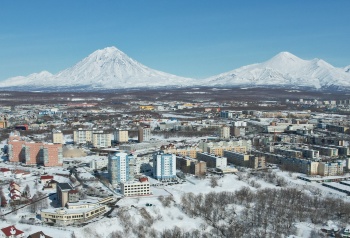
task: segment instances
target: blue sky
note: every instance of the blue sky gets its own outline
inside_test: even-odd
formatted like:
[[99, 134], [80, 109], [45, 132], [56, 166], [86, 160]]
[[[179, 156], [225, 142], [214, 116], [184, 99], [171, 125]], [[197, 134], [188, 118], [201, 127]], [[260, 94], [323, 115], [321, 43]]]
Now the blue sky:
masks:
[[290, 1], [232, 0], [211, 1], [203, 0], [133, 0], [123, 1], [107, 0], [103, 1], [89, 0], [74, 1], [68, 0], [53, 1], [41, 0], [3, 0], [0, 4], [0, 80], [15, 76], [24, 75], [45, 70], [56, 73], [73, 65], [96, 50], [110, 46], [115, 46], [137, 61], [152, 68], [185, 77], [204, 78], [228, 71], [244, 65], [265, 61], [282, 51], [288, 51], [304, 59], [321, 58], [337, 67], [344, 67], [350, 64], [350, 13], [350, 0], [326, 0], [311, 1], [299, 0]]

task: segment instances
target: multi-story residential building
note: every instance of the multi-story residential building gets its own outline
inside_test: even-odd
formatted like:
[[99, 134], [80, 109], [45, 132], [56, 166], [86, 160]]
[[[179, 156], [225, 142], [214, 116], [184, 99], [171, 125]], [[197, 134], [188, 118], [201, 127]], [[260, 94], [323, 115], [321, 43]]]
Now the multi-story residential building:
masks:
[[318, 174], [322, 176], [330, 176], [343, 175], [344, 171], [343, 170], [343, 164], [339, 162], [331, 163], [324, 162], [320, 162], [318, 166]]
[[91, 143], [92, 141], [92, 130], [83, 130], [82, 128], [78, 128], [80, 129], [74, 131], [73, 134], [73, 139], [75, 144], [84, 144]]
[[202, 150], [204, 152], [206, 152], [210, 154], [214, 154], [218, 156], [223, 156], [224, 154], [224, 150], [228, 150], [229, 151], [233, 150], [237, 152], [246, 153], [246, 151], [251, 149], [251, 141], [249, 140], [237, 140], [235, 141], [231, 141], [225, 142], [227, 141], [213, 142], [205, 142], [203, 141], [199, 143], [198, 148]]
[[249, 156], [251, 155], [244, 153], [242, 153], [234, 151], [226, 151], [225, 149], [224, 154], [224, 155], [227, 159], [227, 162], [235, 165], [248, 167], [249, 161]]
[[207, 166], [205, 161], [191, 161], [190, 166], [190, 173], [196, 175], [196, 176], [200, 176], [205, 175], [207, 170]]
[[151, 128], [149, 126], [145, 126], [143, 127], [139, 127], [138, 132], [138, 142], [140, 142], [140, 143], [144, 141], [150, 141], [151, 137]]
[[11, 135], [8, 141], [8, 146], [9, 162], [19, 162], [23, 163], [27, 165], [33, 165], [42, 164], [45, 166], [61, 166], [63, 163], [62, 144], [57, 144], [38, 142], [27, 142], [22, 140], [19, 135]]
[[203, 153], [197, 153], [197, 159], [200, 160], [205, 161], [207, 166], [207, 167], [214, 168], [222, 168], [227, 167], [227, 158], [225, 157], [217, 156], [213, 154], [210, 154], [205, 152]]
[[114, 185], [119, 183], [128, 181], [133, 180], [135, 172], [135, 166], [134, 157], [131, 155], [126, 154], [128, 153], [118, 152], [113, 152], [115, 153], [110, 153], [108, 157], [108, 168], [110, 183]]
[[338, 155], [338, 148], [335, 148], [323, 146], [313, 145], [312, 148], [319, 151], [320, 155], [328, 156], [333, 157], [339, 156]]
[[57, 197], [57, 201], [60, 206], [61, 207], [65, 207], [68, 202], [70, 202], [69, 199], [69, 192], [74, 189], [73, 188], [69, 183], [58, 183], [56, 187]]
[[201, 149], [197, 147], [188, 147], [184, 148], [172, 148], [166, 149], [165, 148], [164, 153], [167, 153], [174, 154], [186, 157], [195, 158], [196, 158], [197, 154], [197, 152], [202, 152], [202, 149]]
[[55, 144], [62, 144], [64, 143], [63, 134], [61, 131], [57, 130], [53, 130], [52, 133], [52, 142]]
[[107, 133], [105, 133], [102, 131], [93, 131], [92, 136], [92, 143], [93, 147], [98, 148], [106, 148], [111, 147], [111, 134]]
[[128, 132], [127, 130], [117, 129], [114, 132], [114, 140], [120, 143], [128, 142], [129, 138], [128, 136]]
[[263, 156], [258, 156], [250, 155], [249, 158], [249, 164], [248, 166], [253, 169], [258, 169], [265, 168], [266, 166], [265, 157]]
[[107, 168], [108, 164], [108, 158], [104, 157], [99, 157], [101, 158], [93, 159], [90, 163], [90, 168], [93, 169], [101, 169], [105, 167]]
[[162, 152], [157, 152], [159, 153], [153, 155], [153, 177], [157, 179], [158, 180], [171, 180], [176, 179], [176, 156], [173, 154], [165, 154]]
[[122, 182], [121, 185], [121, 191], [124, 196], [131, 196], [150, 195], [151, 193], [150, 188], [150, 184], [147, 178], [145, 177], [141, 178], [140, 177], [139, 181], [134, 181]]
[[222, 139], [230, 139], [230, 127], [228, 126], [223, 126], [219, 128], [219, 137]]

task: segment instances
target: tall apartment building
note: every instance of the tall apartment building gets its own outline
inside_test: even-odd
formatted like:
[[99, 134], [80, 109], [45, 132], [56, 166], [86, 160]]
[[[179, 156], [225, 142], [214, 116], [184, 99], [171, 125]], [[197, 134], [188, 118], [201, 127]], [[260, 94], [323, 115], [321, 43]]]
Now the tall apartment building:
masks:
[[33, 165], [42, 164], [45, 166], [62, 166], [63, 163], [62, 144], [57, 144], [38, 142], [28, 142], [24, 141], [20, 138], [19, 134], [14, 134], [10, 136], [8, 142], [8, 146], [9, 162], [19, 162], [23, 163], [27, 165]]
[[222, 168], [227, 167], [227, 158], [225, 157], [217, 156], [213, 154], [210, 154], [205, 152], [203, 153], [197, 153], [197, 159], [200, 160], [205, 161], [207, 166], [207, 167], [214, 168]]
[[228, 126], [223, 126], [219, 128], [219, 137], [222, 139], [230, 139], [230, 127]]
[[64, 142], [63, 137], [63, 133], [61, 131], [57, 130], [53, 130], [52, 133], [52, 142], [55, 144], [63, 144]]
[[74, 131], [73, 134], [73, 139], [75, 144], [82, 144], [91, 143], [92, 141], [92, 130], [84, 130], [80, 128], [79, 129]]
[[163, 152], [159, 152], [159, 153], [153, 155], [153, 177], [159, 180], [172, 180], [176, 178], [176, 156], [173, 154], [164, 154]]
[[129, 139], [128, 135], [128, 131], [127, 130], [117, 129], [114, 132], [114, 140], [120, 143], [127, 142], [128, 142]]
[[144, 141], [150, 141], [151, 137], [151, 128], [149, 126], [145, 126], [143, 127], [139, 127], [138, 132], [138, 142], [140, 142], [140, 143]]
[[132, 155], [128, 155], [127, 153], [120, 152], [117, 152], [109, 154], [108, 159], [108, 171], [109, 175], [110, 183], [114, 185], [119, 183], [124, 182], [131, 180], [133, 180], [135, 172], [135, 165], [134, 158]]
[[107, 133], [105, 133], [102, 131], [94, 131], [92, 134], [92, 143], [93, 147], [98, 148], [106, 148], [111, 147], [111, 134]]

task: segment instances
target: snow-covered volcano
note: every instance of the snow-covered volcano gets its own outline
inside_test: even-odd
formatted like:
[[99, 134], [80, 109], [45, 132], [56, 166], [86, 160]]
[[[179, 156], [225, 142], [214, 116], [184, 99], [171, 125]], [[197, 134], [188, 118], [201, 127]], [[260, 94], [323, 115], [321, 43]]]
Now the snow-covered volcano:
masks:
[[55, 75], [45, 71], [38, 73], [32, 74], [26, 77], [21, 76], [10, 78], [4, 81], [0, 82], [0, 87], [6, 87], [26, 89], [54, 88], [58, 89], [62, 88], [66, 89], [71, 88], [104, 89], [118, 89], [123, 88], [146, 87], [175, 86], [188, 86], [194, 83], [193, 79], [181, 77], [155, 70], [147, 67], [129, 57], [124, 53], [115, 47], [108, 47], [101, 50], [97, 50], [72, 67], [64, 70]]
[[288, 52], [281, 52], [266, 62], [244, 66], [234, 70], [211, 77], [205, 80], [205, 83], [212, 86], [290, 86], [320, 88], [332, 88], [350, 87], [350, 74], [346, 73], [346, 69], [338, 68], [334, 67], [328, 63], [320, 59], [306, 60], [301, 59], [294, 55]]
[[85, 89], [89, 90], [106, 89], [142, 88], [172, 86], [176, 87], [199, 86], [231, 87], [250, 86], [287, 87], [309, 87], [319, 89], [332, 88], [339, 89], [343, 88], [350, 89], [350, 66], [343, 68], [337, 68], [320, 59], [304, 60], [288, 52], [281, 52], [266, 62], [249, 65], [205, 79], [199, 80], [181, 77], [152, 69], [145, 66], [129, 57], [124, 53], [114, 47], [108, 47], [101, 50], [97, 50], [72, 67], [64, 70], [54, 75], [46, 71], [32, 74], [26, 77], [22, 76], [10, 78], [4, 81], [0, 82], [0, 88], [6, 89], [25, 90], [74, 90]]

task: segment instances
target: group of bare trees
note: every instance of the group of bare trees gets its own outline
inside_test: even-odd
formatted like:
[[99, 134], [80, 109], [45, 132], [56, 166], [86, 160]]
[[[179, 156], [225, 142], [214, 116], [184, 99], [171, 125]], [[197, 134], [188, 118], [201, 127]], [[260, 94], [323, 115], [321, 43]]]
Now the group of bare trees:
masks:
[[48, 208], [48, 199], [46, 194], [39, 191], [37, 191], [33, 196], [31, 200], [31, 202], [28, 208], [31, 213], [37, 213], [35, 212], [42, 210], [40, 209], [44, 209]]
[[[280, 237], [290, 235], [295, 233], [295, 222], [305, 222], [310, 221], [315, 224], [320, 224], [325, 221], [330, 220], [335, 220], [345, 225], [348, 221], [350, 217], [350, 204], [340, 199], [329, 197], [323, 198], [319, 196], [312, 196], [300, 190], [292, 188], [280, 189], [262, 189], [254, 192], [247, 187], [243, 187], [235, 192], [225, 192], [193, 195], [193, 193], [184, 194], [182, 198], [182, 210], [190, 216], [203, 218], [212, 228], [212, 237]], [[236, 211], [239, 206], [239, 212]]]

